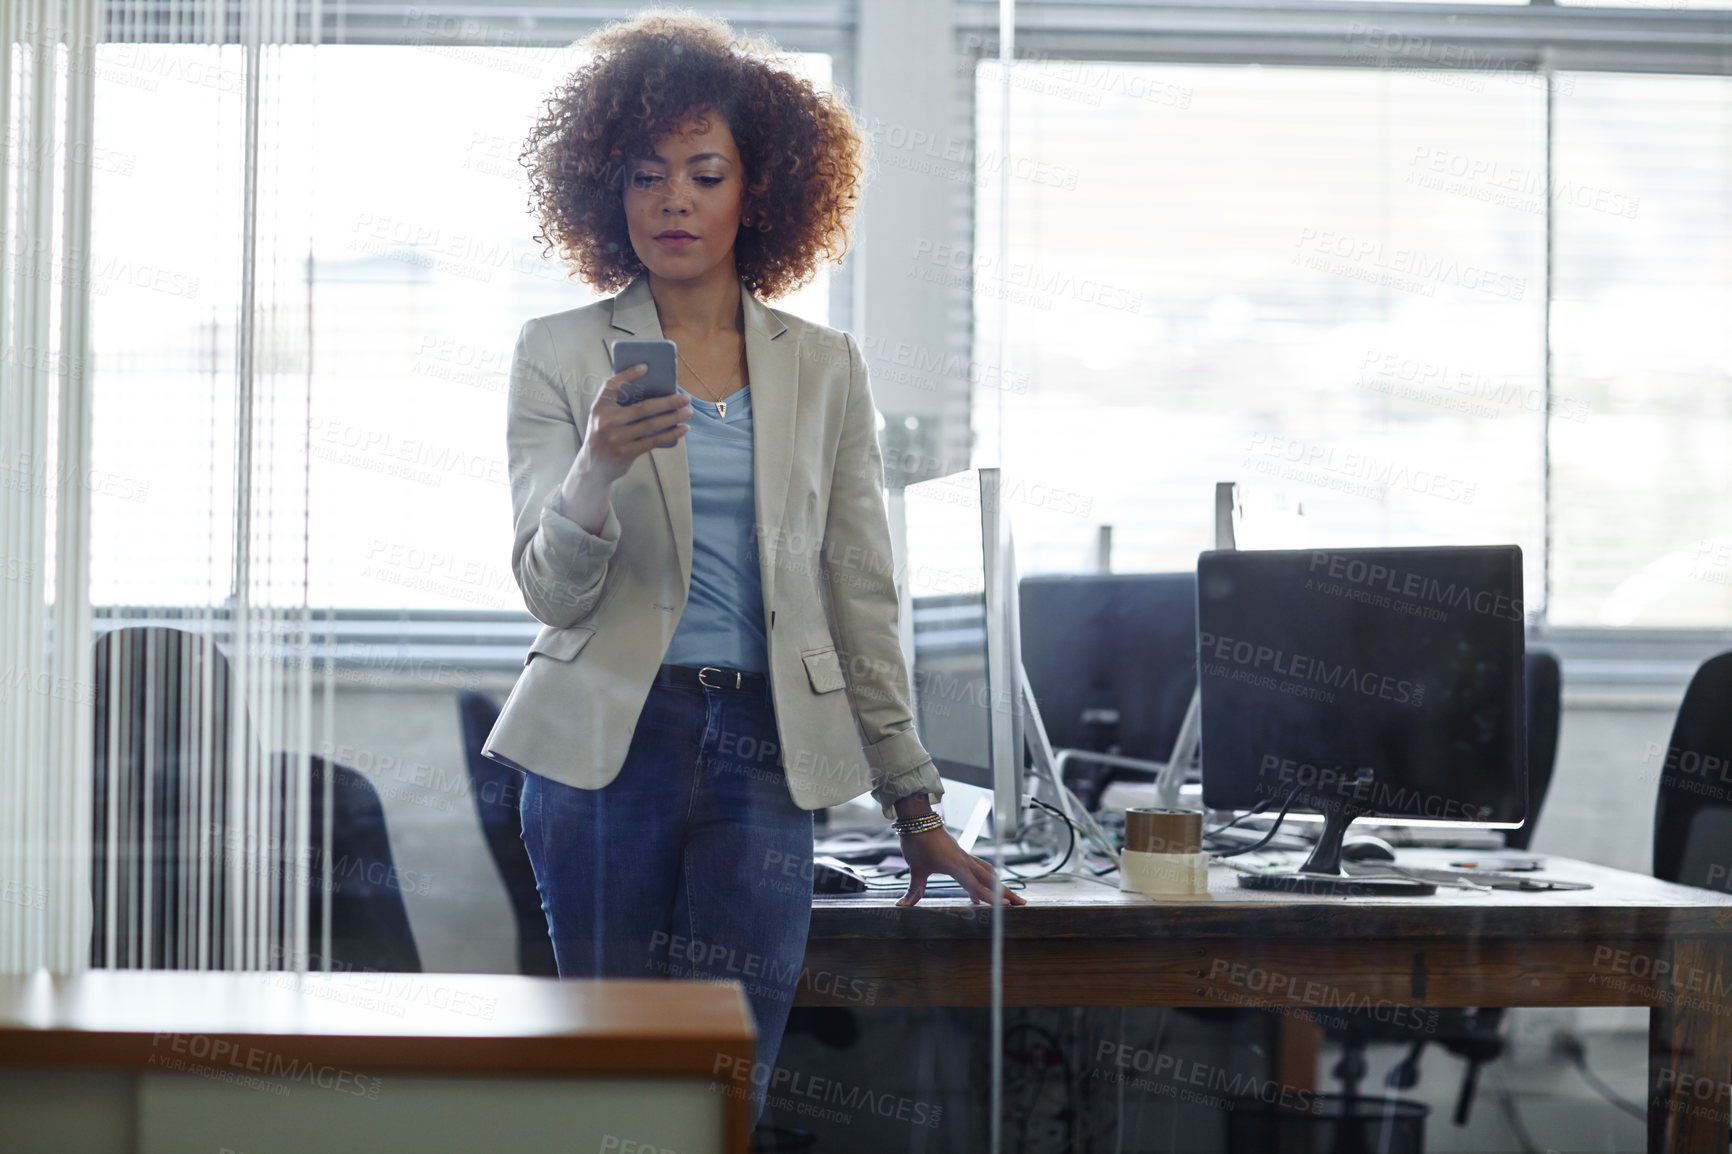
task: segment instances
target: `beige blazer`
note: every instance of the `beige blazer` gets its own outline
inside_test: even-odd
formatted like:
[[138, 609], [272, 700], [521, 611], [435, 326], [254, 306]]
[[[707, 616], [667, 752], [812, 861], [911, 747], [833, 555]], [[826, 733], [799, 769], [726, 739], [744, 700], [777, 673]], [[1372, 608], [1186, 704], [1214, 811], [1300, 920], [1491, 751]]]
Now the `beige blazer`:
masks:
[[[941, 794], [940, 780], [912, 725], [909, 675], [898, 642], [898, 613], [875, 411], [864, 358], [852, 336], [767, 307], [742, 286], [745, 349], [753, 406], [755, 506], [772, 692], [784, 766], [794, 802], [807, 810], [837, 804], [870, 790], [890, 817], [890, 801], [923, 791]], [[515, 535], [511, 566], [530, 613], [544, 623], [482, 752], [497, 760], [579, 788], [601, 788], [619, 774], [642, 708], [689, 595], [693, 530], [685, 440], [641, 455], [616, 484], [602, 532], [593, 535], [558, 511], [559, 489], [577, 453], [593, 399], [610, 374], [611, 340], [663, 337], [647, 278], [641, 277], [612, 299], [528, 320], [518, 335], [510, 377], [507, 440]]]

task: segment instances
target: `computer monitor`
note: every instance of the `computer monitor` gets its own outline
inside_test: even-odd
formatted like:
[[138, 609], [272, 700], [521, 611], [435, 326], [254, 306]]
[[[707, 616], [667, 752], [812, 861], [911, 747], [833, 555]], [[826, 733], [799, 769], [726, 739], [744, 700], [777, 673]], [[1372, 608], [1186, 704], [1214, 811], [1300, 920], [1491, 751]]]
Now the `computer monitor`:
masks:
[[1325, 815], [1324, 832], [1301, 874], [1340, 877], [1340, 845], [1348, 823], [1358, 816], [1519, 826], [1526, 813], [1524, 641], [1521, 553], [1515, 546], [1204, 552], [1198, 562], [1198, 616], [1204, 805], [1211, 808], [1244, 810], [1285, 805]]
[[1041, 574], [1022, 577], [1019, 585], [1021, 642], [1024, 665], [1048, 735], [1054, 747], [1111, 752], [1153, 763], [1164, 763], [1170, 756], [1196, 685], [1196, 573], [1172, 573]]
[[917, 730], [942, 776], [994, 791], [994, 835], [1003, 840], [1017, 836], [1024, 796], [1025, 740], [1016, 580], [1009, 520], [1002, 498], [998, 469], [966, 470], [906, 487], [901, 494], [898, 512], [907, 553], [900, 568], [913, 627], [910, 663]]

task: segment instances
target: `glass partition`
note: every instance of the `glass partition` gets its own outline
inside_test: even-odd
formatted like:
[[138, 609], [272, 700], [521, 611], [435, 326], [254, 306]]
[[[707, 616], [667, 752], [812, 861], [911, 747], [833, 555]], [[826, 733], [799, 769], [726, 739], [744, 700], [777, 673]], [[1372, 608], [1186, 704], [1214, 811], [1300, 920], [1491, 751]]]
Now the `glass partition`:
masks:
[[[1732, 591], [1732, 81], [1660, 71], [1732, 46], [1710, 3], [1215, 5], [740, 0], [703, 6], [734, 42], [661, 28], [625, 87], [605, 91], [606, 23], [648, 11], [618, 4], [210, 5], [80, 1], [105, 34], [57, 75], [19, 42], [7, 101], [5, 354], [4, 761], [0, 763], [0, 988], [50, 954], [76, 970], [249, 971], [269, 993], [315, 990], [356, 1030], [427, 1020], [440, 1040], [492, 1032], [499, 1008], [467, 981], [511, 978], [532, 1002], [597, 978], [693, 982], [665, 999], [600, 992], [593, 1013], [677, 1013], [702, 982], [753, 1040], [695, 1051], [737, 1148], [830, 1151], [1707, 1148], [1726, 1137], [1726, 993], [1728, 657]], [[617, 408], [594, 405], [618, 339], [662, 337], [686, 432], [599, 486], [572, 464]], [[757, 279], [732, 320], [689, 313], [680, 253], [702, 252], [713, 220]], [[1229, 549], [1275, 554], [1268, 582], [1307, 568], [1291, 612], [1254, 614]], [[571, 1140], [604, 1151], [698, 1149], [655, 1112]], [[628, 126], [708, 82], [722, 75], [732, 124]], [[1495, 575], [1456, 582], [1389, 558], [1498, 547]], [[1418, 720], [1344, 741], [1343, 703]], [[1403, 739], [1420, 735], [1428, 779], [1396, 802]], [[1433, 813], [1473, 784], [1499, 808], [1471, 824]], [[658, 275], [599, 277], [642, 241]], [[1345, 764], [1298, 747], [1296, 716]], [[89, 177], [89, 253], [80, 254], [80, 179]], [[728, 71], [759, 54], [788, 75]]]

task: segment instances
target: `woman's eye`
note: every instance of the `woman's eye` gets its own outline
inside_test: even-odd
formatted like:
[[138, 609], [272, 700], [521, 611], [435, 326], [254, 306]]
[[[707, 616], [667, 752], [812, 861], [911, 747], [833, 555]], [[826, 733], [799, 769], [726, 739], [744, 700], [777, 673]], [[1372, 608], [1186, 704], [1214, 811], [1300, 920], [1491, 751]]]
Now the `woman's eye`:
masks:
[[709, 188], [723, 183], [723, 178], [714, 176], [701, 176], [696, 179], [699, 184]]
[[633, 175], [633, 186], [637, 188], [647, 188], [651, 186], [660, 179], [659, 174], [644, 172], [638, 172]]

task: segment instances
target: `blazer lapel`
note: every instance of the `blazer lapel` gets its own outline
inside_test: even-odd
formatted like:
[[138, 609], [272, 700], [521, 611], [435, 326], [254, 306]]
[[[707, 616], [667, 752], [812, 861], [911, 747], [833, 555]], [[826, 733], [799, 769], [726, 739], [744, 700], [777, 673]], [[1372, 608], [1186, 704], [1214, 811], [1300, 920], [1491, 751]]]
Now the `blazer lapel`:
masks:
[[[653, 448], [649, 453], [674, 539], [685, 588], [690, 588], [692, 539], [693, 533], [689, 471], [684, 442], [683, 437], [671, 448]], [[621, 334], [642, 339], [664, 339], [647, 276], [641, 275], [613, 298], [612, 334], [605, 343], [609, 344]], [[607, 363], [611, 364], [611, 350], [609, 346]]]
[[[772, 601], [775, 545], [784, 513], [791, 470], [798, 389], [797, 337], [741, 284], [741, 295], [748, 380], [753, 396], [754, 500], [762, 582], [766, 605]], [[652, 449], [649, 453], [675, 542], [685, 585], [690, 590], [693, 531], [689, 466], [683, 437], [673, 447]], [[664, 339], [646, 275], [641, 275], [613, 298], [612, 340], [623, 334], [641, 339]]]
[[753, 398], [754, 494], [761, 581], [767, 605], [773, 603], [775, 565], [792, 467], [798, 393], [798, 338], [770, 311], [741, 286], [747, 365]]

